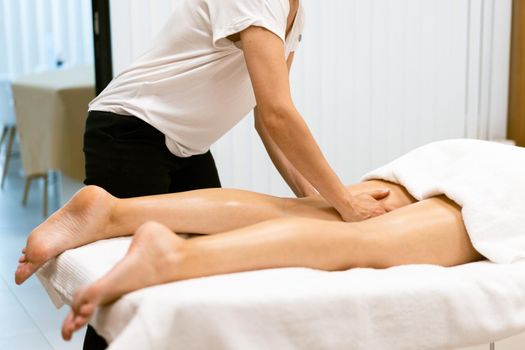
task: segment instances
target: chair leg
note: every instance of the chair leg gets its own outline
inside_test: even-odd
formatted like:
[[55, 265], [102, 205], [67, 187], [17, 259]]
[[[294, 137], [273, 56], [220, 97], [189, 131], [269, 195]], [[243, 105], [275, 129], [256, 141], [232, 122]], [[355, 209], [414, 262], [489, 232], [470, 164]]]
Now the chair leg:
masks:
[[[9, 130], [9, 128], [7, 125], [3, 125], [2, 130], [2, 134], [0, 138], [0, 151], [2, 146], [7, 135]], [[3, 188], [4, 177], [6, 172], [7, 167], [6, 166], [7, 156], [6, 159], [2, 168], [2, 176], [0, 180], [0, 188]]]
[[44, 174], [43, 177], [44, 181], [43, 196], [43, 217], [46, 218], [48, 217], [48, 185], [49, 183], [48, 174]]
[[43, 208], [42, 212], [45, 219], [48, 215], [48, 200], [49, 182], [49, 178], [47, 173], [43, 173], [39, 174], [30, 175], [25, 178], [24, 193], [23, 191], [22, 205], [24, 206], [27, 204], [30, 187], [33, 180], [42, 178], [44, 182], [43, 191]]
[[3, 143], [5, 139], [5, 138], [7, 135], [9, 127], [6, 125], [4, 125], [2, 129], [2, 134], [0, 138], [0, 148]]
[[8, 168], [11, 155], [12, 145], [13, 145], [16, 132], [16, 128], [15, 126], [11, 126], [9, 131], [9, 138], [6, 149], [4, 166], [1, 179], [0, 182], [0, 189], [3, 189], [5, 178], [7, 175]]
[[22, 204], [24, 207], [27, 203], [30, 186], [33, 178], [32, 176], [29, 176], [25, 178], [24, 192], [23, 195]]

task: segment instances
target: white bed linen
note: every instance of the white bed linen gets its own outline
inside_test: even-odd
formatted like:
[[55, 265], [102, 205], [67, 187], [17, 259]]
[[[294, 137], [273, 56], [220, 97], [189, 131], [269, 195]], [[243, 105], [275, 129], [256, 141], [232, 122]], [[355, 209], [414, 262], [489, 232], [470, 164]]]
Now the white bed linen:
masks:
[[444, 194], [462, 207], [462, 216], [470, 238], [476, 250], [493, 262], [502, 263], [509, 263], [525, 259], [525, 148], [474, 139], [456, 139], [435, 142], [420, 147], [365, 175], [363, 179], [382, 179], [403, 185], [416, 199], [421, 200], [437, 195]]
[[[112, 305], [99, 310], [91, 323], [110, 343], [110, 350], [155, 349], [215, 349], [263, 350], [270, 349], [345, 349], [403, 350], [444, 349], [487, 343], [525, 331], [525, 263], [505, 264], [480, 262], [451, 268], [445, 268], [429, 265], [408, 265], [383, 270], [367, 269], [355, 269], [343, 272], [325, 272], [301, 268], [277, 269], [233, 274], [178, 282], [145, 289], [125, 296]], [[129, 237], [99, 242], [66, 252], [40, 270], [38, 275], [56, 304], [69, 303], [75, 290], [101, 276], [123, 256], [129, 244]]]

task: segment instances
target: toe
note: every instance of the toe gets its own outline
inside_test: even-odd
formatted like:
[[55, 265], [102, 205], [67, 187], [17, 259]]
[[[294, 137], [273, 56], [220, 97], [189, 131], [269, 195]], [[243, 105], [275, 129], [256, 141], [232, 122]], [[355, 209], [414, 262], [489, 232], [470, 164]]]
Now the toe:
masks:
[[65, 327], [62, 331], [62, 335], [63, 339], [67, 341], [71, 340], [72, 336], [72, 332], [69, 326], [65, 326]]
[[23, 262], [19, 264], [15, 273], [15, 283], [19, 285], [26, 281], [31, 275], [33, 272], [33, 266], [28, 262]]
[[85, 325], [87, 324], [88, 320], [86, 317], [82, 316], [78, 316], [75, 318], [74, 325], [74, 329], [75, 331], [81, 328]]
[[68, 340], [70, 340], [72, 331], [71, 332], [74, 315], [72, 311], [70, 311], [66, 317], [63, 323], [62, 328], [62, 335], [63, 339]]
[[96, 307], [92, 304], [91, 303], [83, 305], [82, 305], [79, 310], [79, 314], [85, 317], [90, 317], [93, 312], [95, 308]]

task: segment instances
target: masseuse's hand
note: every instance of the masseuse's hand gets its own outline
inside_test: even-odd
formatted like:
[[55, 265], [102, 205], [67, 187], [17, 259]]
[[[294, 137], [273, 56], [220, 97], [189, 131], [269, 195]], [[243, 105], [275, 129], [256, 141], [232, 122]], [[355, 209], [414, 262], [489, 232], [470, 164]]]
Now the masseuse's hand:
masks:
[[385, 198], [389, 195], [389, 190], [387, 189], [361, 193], [350, 197], [349, 201], [350, 205], [346, 208], [336, 208], [345, 222], [351, 222], [362, 221], [377, 216], [385, 214], [388, 210], [386, 206], [381, 200]]

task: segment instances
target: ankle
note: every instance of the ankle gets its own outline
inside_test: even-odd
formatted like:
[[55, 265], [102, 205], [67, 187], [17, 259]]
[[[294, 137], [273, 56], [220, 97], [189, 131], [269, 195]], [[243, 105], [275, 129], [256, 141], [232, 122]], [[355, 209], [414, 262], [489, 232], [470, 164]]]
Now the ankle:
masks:
[[188, 245], [186, 240], [180, 240], [173, 246], [169, 254], [165, 256], [166, 261], [161, 265], [163, 265], [163, 269], [171, 272], [170, 280], [177, 281], [186, 279], [190, 278], [189, 273], [191, 270], [191, 247]]
[[112, 237], [118, 235], [122, 230], [121, 215], [119, 214], [119, 210], [120, 202], [123, 200], [118, 198], [111, 195], [104, 199], [105, 203], [103, 205], [105, 211], [106, 211], [104, 215], [105, 217], [104, 223], [101, 232], [105, 237]]

